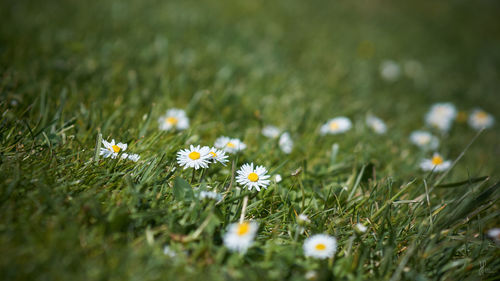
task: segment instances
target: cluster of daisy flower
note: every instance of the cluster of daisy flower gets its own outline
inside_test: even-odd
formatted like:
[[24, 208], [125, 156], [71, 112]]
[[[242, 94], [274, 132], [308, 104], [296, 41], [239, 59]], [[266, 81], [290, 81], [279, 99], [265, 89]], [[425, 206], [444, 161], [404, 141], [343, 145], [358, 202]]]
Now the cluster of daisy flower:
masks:
[[[176, 157], [179, 166], [196, 170], [208, 168], [210, 164], [219, 163], [225, 166], [228, 161], [229, 154], [237, 154], [246, 149], [247, 145], [239, 139], [225, 136], [221, 136], [215, 140], [213, 147], [190, 144], [189, 148], [178, 150]], [[241, 222], [230, 224], [223, 238], [224, 244], [229, 250], [243, 253], [253, 245], [258, 229], [258, 222], [244, 220], [244, 210], [248, 201], [244, 201]], [[252, 163], [245, 163], [237, 170], [235, 180], [240, 187], [259, 192], [263, 189], [267, 189], [272, 181], [266, 167]], [[305, 239], [303, 245], [304, 256], [320, 259], [332, 258], [337, 250], [337, 241], [335, 237], [325, 234], [314, 234]], [[448, 132], [457, 116], [457, 111], [452, 103], [440, 103], [433, 105], [425, 117], [427, 125], [444, 133]], [[171, 108], [158, 119], [160, 130], [169, 131], [181, 131], [189, 128], [189, 119], [185, 111], [181, 109]], [[261, 132], [265, 137], [278, 140], [277, 144], [284, 154], [288, 154], [292, 152], [294, 144], [290, 133], [274, 126], [268, 125], [263, 128]], [[139, 161], [140, 155], [125, 153], [128, 145], [114, 140], [110, 142], [102, 140], [103, 148], [100, 149], [100, 156]], [[329, 120], [320, 127], [319, 131], [320, 135], [335, 135], [345, 133], [353, 127], [351, 120], [343, 115]], [[428, 131], [418, 130], [411, 133], [410, 141], [425, 151], [436, 151], [440, 143], [439, 138]], [[434, 152], [432, 158], [422, 160], [419, 167], [425, 171], [444, 171], [451, 167], [451, 161], [445, 160], [439, 153]], [[479, 109], [475, 109], [469, 117], [469, 125], [475, 129], [490, 128], [494, 122], [493, 116]], [[369, 113], [365, 120], [366, 125], [377, 134], [386, 134], [387, 126], [383, 120]], [[382, 75], [390, 80], [399, 75], [399, 66], [391, 62], [387, 62], [381, 69]], [[215, 200], [219, 202], [223, 200], [223, 196], [217, 192], [202, 190], [197, 193], [197, 198], [201, 200]], [[304, 214], [297, 215], [298, 234], [304, 234], [310, 219]], [[352, 228], [359, 236], [367, 231], [367, 227], [359, 223]], [[487, 233], [493, 239], [499, 240], [500, 230], [494, 229]], [[172, 257], [176, 254], [167, 245], [163, 253]], [[273, 179], [273, 183], [279, 183], [283, 178], [277, 173]]]
[[208, 168], [209, 164], [214, 163], [220, 163], [224, 165], [228, 161], [228, 157], [225, 152], [214, 147], [210, 147], [206, 146], [201, 147], [200, 145], [196, 146], [191, 145], [190, 148], [181, 150], [177, 154], [177, 160], [179, 165], [185, 169], [189, 168], [193, 168], [196, 170], [202, 168]]
[[128, 145], [120, 142], [116, 143], [114, 139], [113, 138], [111, 142], [105, 141], [107, 140], [102, 140], [102, 145], [105, 147], [101, 147], [100, 151], [100, 155], [106, 158], [110, 157], [110, 158], [114, 159], [118, 158], [119, 155], [121, 159], [127, 159], [136, 162], [139, 160], [140, 156], [137, 154], [131, 154], [125, 153], [123, 152], [127, 150]]

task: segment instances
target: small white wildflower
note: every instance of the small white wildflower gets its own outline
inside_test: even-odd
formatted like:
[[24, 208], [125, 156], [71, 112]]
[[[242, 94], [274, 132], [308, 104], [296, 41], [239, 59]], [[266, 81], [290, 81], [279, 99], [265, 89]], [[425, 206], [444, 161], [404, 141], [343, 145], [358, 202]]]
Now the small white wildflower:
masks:
[[159, 124], [159, 129], [162, 130], [166, 131], [175, 130], [184, 130], [188, 128], [189, 128], [189, 119], [186, 114], [184, 110], [175, 108], [174, 108], [167, 110], [165, 115], [161, 116], [158, 120]]
[[211, 147], [209, 153], [209, 159], [211, 159], [214, 163], [218, 162], [225, 166], [226, 164], [229, 160], [227, 159], [228, 157], [225, 152], [214, 147]]
[[430, 159], [425, 159], [421, 162], [420, 166], [423, 171], [433, 171], [437, 172], [444, 171], [450, 168], [451, 165], [451, 161], [447, 160], [445, 161], [441, 155], [437, 153], [434, 153], [433, 157]]
[[113, 138], [111, 142], [107, 142], [106, 140], [102, 140], [102, 143], [105, 147], [100, 149], [100, 155], [104, 156], [104, 158], [106, 158], [110, 157], [114, 159], [118, 156], [119, 153], [125, 151], [127, 148], [127, 144], [121, 143], [122, 142], [117, 143], [116, 144], [114, 139]]
[[317, 280], [318, 276], [317, 272], [313, 270], [309, 270], [311, 271], [307, 271], [304, 277], [305, 277], [306, 280], [312, 281]]
[[210, 162], [210, 158], [209, 151], [210, 153], [210, 148], [206, 146], [202, 147], [199, 145], [195, 147], [192, 144], [189, 149], [180, 150], [177, 154], [177, 161], [180, 166], [184, 167], [184, 169], [189, 168], [199, 169], [200, 168], [208, 168], [209, 160]]
[[210, 191], [200, 191], [198, 195], [198, 198], [201, 199], [211, 199], [217, 201], [223, 200], [222, 199], [222, 195], [216, 192]]
[[437, 103], [431, 106], [430, 111], [426, 114], [425, 119], [426, 123], [432, 127], [434, 127], [444, 132], [449, 131], [457, 115], [457, 111], [455, 107], [452, 103]]
[[355, 226], [355, 230], [359, 232], [364, 233], [367, 231], [367, 227], [360, 223], [357, 223]]
[[311, 257], [321, 259], [332, 258], [336, 252], [337, 243], [336, 238], [325, 234], [317, 234], [311, 236], [305, 240], [303, 245], [304, 255], [307, 257]]
[[281, 132], [279, 128], [274, 126], [269, 125], [264, 127], [263, 127], [262, 131], [261, 131], [264, 136], [270, 138], [277, 138], [280, 134]]
[[437, 137], [426, 131], [422, 131], [418, 130], [413, 132], [412, 132], [410, 136], [410, 141], [414, 144], [423, 149], [428, 150], [436, 150], [439, 145], [439, 140]]
[[245, 252], [253, 243], [256, 233], [258, 229], [258, 224], [255, 222], [250, 222], [246, 221], [241, 223], [234, 223], [228, 226], [228, 230], [223, 239], [226, 247], [232, 251]]
[[270, 177], [267, 173], [267, 169], [263, 166], [256, 166], [255, 169], [253, 163], [247, 164], [242, 165], [242, 167], [237, 171], [237, 175], [236, 180], [241, 186], [246, 187], [250, 190], [254, 187], [258, 192], [262, 188], [266, 189], [270, 182], [271, 181], [267, 179]]
[[494, 119], [492, 115], [480, 109], [475, 109], [470, 115], [468, 121], [469, 125], [474, 129], [476, 130], [480, 130], [484, 128], [489, 128], [493, 126], [494, 124]]
[[392, 82], [397, 81], [401, 74], [401, 69], [399, 65], [399, 64], [392, 60], [384, 60], [380, 65], [380, 74], [383, 79], [389, 82]]
[[494, 228], [487, 231], [487, 235], [496, 242], [499, 242], [500, 244], [500, 228]]
[[285, 132], [280, 136], [279, 141], [279, 146], [282, 151], [286, 154], [290, 154], [292, 152], [294, 143], [289, 133], [287, 132]]
[[231, 138], [223, 136], [216, 139], [216, 140], [214, 144], [215, 147], [221, 149], [226, 152], [229, 153], [236, 153], [246, 149], [246, 144], [243, 143], [243, 142], [236, 138]]
[[172, 258], [176, 257], [176, 255], [177, 255], [175, 251], [171, 249], [170, 248], [168, 245], [166, 245], [163, 250], [164, 255], [168, 256]]
[[383, 120], [377, 117], [372, 115], [368, 115], [366, 118], [366, 123], [375, 133], [380, 134], [385, 134], [387, 130], [387, 127]]
[[275, 182], [278, 183], [282, 181], [282, 176], [280, 174], [276, 174], [274, 178]]
[[352, 125], [351, 120], [346, 117], [340, 116], [342, 117], [337, 117], [329, 120], [321, 127], [320, 132], [321, 135], [332, 134], [338, 134], [343, 133], [351, 129]]
[[306, 215], [302, 213], [297, 216], [297, 222], [302, 225], [305, 224], [307, 224], [311, 222], [307, 215]]

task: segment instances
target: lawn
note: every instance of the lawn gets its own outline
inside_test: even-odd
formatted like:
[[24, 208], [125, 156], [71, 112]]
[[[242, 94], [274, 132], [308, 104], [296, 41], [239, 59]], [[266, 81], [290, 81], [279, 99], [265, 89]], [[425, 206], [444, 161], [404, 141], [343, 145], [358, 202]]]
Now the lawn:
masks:
[[[500, 108], [500, 4], [495, 1], [401, 1], [199, 0], [168, 1], [152, 0], [54, 1], [5, 0], [0, 2], [0, 271], [3, 280], [458, 280], [496, 280], [500, 267], [500, 239], [487, 236], [488, 230], [500, 226], [500, 132], [498, 124]], [[227, 164], [213, 163], [205, 169], [182, 168], [177, 161], [178, 152], [193, 145], [212, 146], [221, 135], [240, 139], [247, 147], [238, 153], [227, 153]], [[246, 251], [232, 251], [226, 240], [232, 224], [242, 220], [259, 226]], [[434, 103], [452, 103], [459, 114], [447, 132], [428, 125], [425, 117]], [[246, 163], [265, 166], [270, 181], [262, 190], [248, 189], [237, 181], [237, 171]], [[336, 252], [323, 260], [306, 254], [303, 244], [317, 233], [336, 238]], [[184, 110], [190, 123], [186, 130], [160, 130], [164, 113], [173, 107]], [[427, 130], [439, 138], [439, 148], [421, 149], [409, 140], [414, 130]], [[489, 113], [498, 122], [483, 130], [472, 129], [467, 120], [477, 107]], [[261, 130], [270, 124], [288, 132], [294, 146], [289, 154], [281, 148], [279, 138], [267, 138]], [[350, 130], [337, 134], [322, 134], [323, 126], [331, 118], [346, 116], [352, 123]], [[422, 171], [421, 162], [437, 151], [452, 166], [443, 171]], [[99, 152], [112, 140], [128, 144], [115, 159]], [[385, 121], [387, 131], [378, 135], [365, 121], [372, 114]], [[200, 198], [200, 193], [214, 191], [223, 199]], [[139, 160], [121, 159], [124, 152], [139, 155]]]

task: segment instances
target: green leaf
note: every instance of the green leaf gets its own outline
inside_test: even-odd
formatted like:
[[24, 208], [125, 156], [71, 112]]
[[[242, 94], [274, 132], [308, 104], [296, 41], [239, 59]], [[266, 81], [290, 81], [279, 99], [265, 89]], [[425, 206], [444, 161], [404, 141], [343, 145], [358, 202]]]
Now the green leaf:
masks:
[[189, 183], [185, 180], [177, 176], [174, 180], [173, 192], [175, 199], [180, 200], [189, 199], [187, 200], [191, 200], [195, 197], [194, 196], [192, 188]]

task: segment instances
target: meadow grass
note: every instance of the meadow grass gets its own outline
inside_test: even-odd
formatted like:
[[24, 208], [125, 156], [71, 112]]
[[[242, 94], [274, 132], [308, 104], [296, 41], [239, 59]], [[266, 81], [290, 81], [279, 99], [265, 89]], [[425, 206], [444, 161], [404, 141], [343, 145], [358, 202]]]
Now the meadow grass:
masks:
[[[432, 155], [413, 146], [407, 138], [413, 130], [425, 128], [424, 115], [434, 102], [450, 101], [463, 111], [479, 106], [498, 117], [500, 76], [498, 4], [492, 1], [403, 1], [199, 1], [6, 1], [0, 2], [0, 108], [2, 113], [0, 131], [0, 276], [5, 280], [305, 280], [307, 272], [315, 271], [318, 280], [495, 280], [500, 269], [499, 248], [484, 232], [499, 225], [499, 136], [498, 125], [479, 134], [464, 123], [456, 122], [449, 134], [440, 135], [440, 151], [447, 159], [458, 160], [449, 173], [426, 173], [418, 170], [421, 159]], [[221, 134], [242, 139], [249, 147], [225, 166], [210, 167], [203, 175], [177, 167], [176, 153], [190, 144], [211, 145]], [[228, 252], [221, 240], [229, 224], [239, 221], [244, 195], [249, 197], [245, 218], [260, 223], [255, 244], [244, 254]], [[280, 174], [284, 179], [259, 192], [239, 189], [231, 177], [247, 161], [266, 166], [272, 175]], [[303, 257], [303, 239], [314, 233], [327, 233], [337, 238], [338, 249], [334, 259], [318, 260]], [[424, 74], [412, 79], [404, 75], [394, 83], [381, 80], [378, 67], [385, 58], [402, 63], [415, 59], [423, 65]], [[171, 107], [184, 108], [191, 120], [190, 129], [180, 132], [159, 132], [157, 118]], [[101, 139], [128, 142], [129, 150], [142, 156], [138, 162], [104, 158], [98, 154]], [[261, 127], [271, 123], [289, 131], [296, 145], [289, 156], [280, 151], [277, 141], [262, 137]], [[346, 115], [354, 122], [353, 129], [339, 136], [320, 136], [319, 127], [331, 117]], [[388, 134], [376, 135], [364, 124], [366, 114], [370, 112], [387, 121]], [[196, 192], [211, 189], [225, 194], [222, 202], [197, 199]], [[306, 213], [311, 220], [303, 234], [298, 230], [297, 214]], [[359, 221], [369, 228], [364, 234], [356, 233], [354, 227]], [[167, 244], [175, 257], [162, 253]]]

